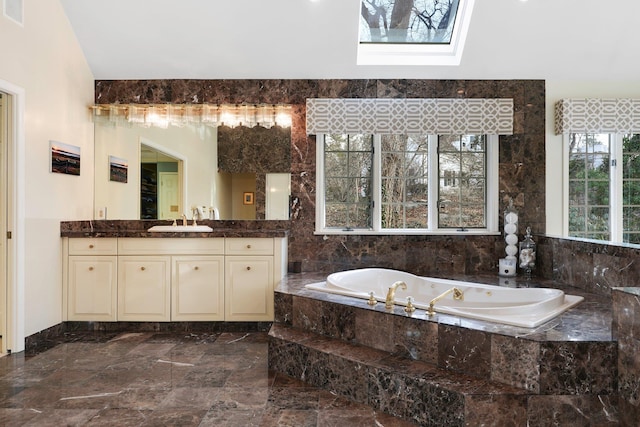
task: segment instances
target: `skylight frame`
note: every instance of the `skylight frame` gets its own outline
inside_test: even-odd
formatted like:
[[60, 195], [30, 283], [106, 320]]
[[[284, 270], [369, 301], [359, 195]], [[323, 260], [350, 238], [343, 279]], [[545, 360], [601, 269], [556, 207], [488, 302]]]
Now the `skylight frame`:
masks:
[[458, 10], [457, 10], [450, 43], [424, 43], [420, 44], [412, 43], [380, 43], [360, 42], [358, 30], [357, 43], [357, 65], [422, 65], [455, 66], [460, 65], [462, 54], [468, 31], [475, 0], [459, 0]]

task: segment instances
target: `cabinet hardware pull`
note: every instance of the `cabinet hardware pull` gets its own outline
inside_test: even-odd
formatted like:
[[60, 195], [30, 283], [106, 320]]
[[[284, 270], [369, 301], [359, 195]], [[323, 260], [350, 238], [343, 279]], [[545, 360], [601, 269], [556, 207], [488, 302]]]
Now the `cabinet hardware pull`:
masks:
[[141, 270], [144, 271], [145, 269], [144, 265], [142, 268], [141, 266]]
[[248, 266], [246, 268], [247, 271], [251, 270], [251, 268], [252, 267]]
[[93, 271], [94, 269], [93, 265], [92, 267], [91, 265], [89, 268], [89, 271]]
[[93, 243], [92, 245], [91, 243], [89, 246], [90, 249], [93, 249], [94, 247]]

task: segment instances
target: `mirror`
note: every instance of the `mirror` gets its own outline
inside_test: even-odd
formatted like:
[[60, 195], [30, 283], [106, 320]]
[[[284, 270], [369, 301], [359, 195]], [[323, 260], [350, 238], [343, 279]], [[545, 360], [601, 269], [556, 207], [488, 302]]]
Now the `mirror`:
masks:
[[[193, 208], [198, 207], [207, 219], [288, 219], [290, 184], [290, 172], [284, 174], [279, 170], [269, 173], [252, 170], [252, 165], [247, 164], [243, 171], [242, 163], [252, 163], [252, 159], [264, 159], [265, 155], [258, 155], [254, 152], [245, 160], [239, 161], [238, 153], [233, 153], [237, 170], [226, 172], [219, 169], [218, 152], [218, 127], [196, 124], [192, 125], [159, 127], [130, 124], [118, 125], [111, 123], [95, 122], [95, 195], [94, 206], [96, 219], [166, 219], [179, 218], [184, 212], [189, 219], [193, 217]], [[116, 181], [110, 179], [110, 157], [119, 159], [127, 164], [123, 178]], [[264, 136], [265, 129], [258, 126], [253, 133], [250, 128], [238, 127], [242, 135], [258, 133], [260, 138]], [[290, 128], [285, 128], [288, 134], [289, 142], [288, 156], [290, 156]], [[173, 188], [166, 189], [167, 184]]]

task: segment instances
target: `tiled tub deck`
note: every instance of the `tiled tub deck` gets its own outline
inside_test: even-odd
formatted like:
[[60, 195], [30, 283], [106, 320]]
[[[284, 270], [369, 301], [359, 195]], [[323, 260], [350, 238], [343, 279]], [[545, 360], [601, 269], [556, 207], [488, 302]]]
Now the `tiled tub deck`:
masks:
[[[408, 316], [399, 305], [391, 311], [385, 310], [383, 301], [372, 308], [363, 300], [307, 290], [305, 284], [323, 281], [325, 274], [290, 274], [275, 291], [276, 319], [270, 332], [269, 353], [270, 368], [424, 426], [507, 425], [619, 425], [617, 409], [617, 345], [612, 336], [611, 298], [584, 293], [576, 288], [565, 288], [566, 293], [585, 296], [585, 300], [573, 309], [535, 329], [522, 328], [438, 314], [430, 318], [421, 309]], [[517, 279], [517, 286], [538, 286], [563, 288], [552, 282]], [[458, 279], [498, 285], [498, 277], [454, 277]]]

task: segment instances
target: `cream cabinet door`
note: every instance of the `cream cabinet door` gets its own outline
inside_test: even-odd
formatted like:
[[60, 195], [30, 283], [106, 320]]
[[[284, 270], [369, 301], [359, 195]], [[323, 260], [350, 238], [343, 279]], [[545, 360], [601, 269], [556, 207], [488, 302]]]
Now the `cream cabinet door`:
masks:
[[117, 256], [69, 256], [68, 261], [69, 270], [68, 281], [68, 299], [67, 312], [68, 320], [77, 321], [116, 321], [117, 287]]
[[224, 320], [224, 256], [173, 256], [172, 261], [172, 288], [171, 321], [215, 321]]
[[135, 256], [118, 256], [118, 321], [170, 321], [170, 302], [171, 256]]
[[274, 321], [273, 257], [267, 256], [226, 256], [225, 261], [225, 321]]

